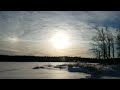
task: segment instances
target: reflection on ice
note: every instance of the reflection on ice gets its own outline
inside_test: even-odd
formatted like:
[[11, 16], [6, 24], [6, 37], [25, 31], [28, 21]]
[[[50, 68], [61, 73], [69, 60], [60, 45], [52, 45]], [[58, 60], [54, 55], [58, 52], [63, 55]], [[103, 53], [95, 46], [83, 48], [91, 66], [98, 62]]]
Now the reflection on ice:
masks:
[[0, 62], [0, 79], [116, 79], [120, 79], [120, 72], [119, 70], [120, 66], [105, 66], [95, 63], [97, 64], [87, 63], [77, 63], [61, 62]]
[[[56, 66], [59, 65], [66, 64], [62, 62], [39, 62], [41, 63], [35, 62], [0, 62], [0, 71], [4, 71], [5, 72], [0, 72], [0, 78], [3, 79], [75, 79], [86, 78], [84, 77], [89, 76], [89, 74], [81, 73], [77, 72], [75, 73], [66, 71], [68, 70], [66, 69], [60, 69]], [[38, 69], [33, 69], [31, 68], [35, 67]]]

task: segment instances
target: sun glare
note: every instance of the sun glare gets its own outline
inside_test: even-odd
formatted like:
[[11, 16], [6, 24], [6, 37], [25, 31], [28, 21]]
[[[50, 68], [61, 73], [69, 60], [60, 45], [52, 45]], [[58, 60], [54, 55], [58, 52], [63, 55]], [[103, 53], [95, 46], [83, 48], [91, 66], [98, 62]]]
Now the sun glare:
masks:
[[8, 41], [15, 42], [19, 41], [19, 39], [15, 37], [11, 37], [13, 38], [7, 38], [10, 40]]
[[59, 32], [55, 34], [51, 39], [51, 41], [54, 47], [58, 49], [63, 49], [68, 47], [69, 45], [69, 39], [68, 35], [62, 32]]

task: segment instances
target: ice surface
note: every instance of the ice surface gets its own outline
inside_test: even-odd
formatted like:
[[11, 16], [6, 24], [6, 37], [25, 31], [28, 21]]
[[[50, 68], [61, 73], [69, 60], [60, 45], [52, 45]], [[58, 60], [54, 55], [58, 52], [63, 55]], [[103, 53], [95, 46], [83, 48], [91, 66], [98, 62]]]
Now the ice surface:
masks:
[[76, 79], [85, 78], [85, 77], [90, 75], [88, 74], [78, 72], [72, 73], [74, 72], [68, 72], [67, 70], [61, 69], [31, 69], [36, 66], [51, 65], [59, 65], [64, 63], [62, 62], [0, 62], [0, 79]]
[[[98, 64], [86, 63], [81, 63], [81, 65], [80, 66], [67, 68], [66, 65], [71, 64], [67, 62], [0, 62], [0, 79], [120, 79], [120, 65], [116, 66], [116, 65], [107, 66], [103, 66]], [[41, 67], [43, 68], [32, 69], [35, 67]]]

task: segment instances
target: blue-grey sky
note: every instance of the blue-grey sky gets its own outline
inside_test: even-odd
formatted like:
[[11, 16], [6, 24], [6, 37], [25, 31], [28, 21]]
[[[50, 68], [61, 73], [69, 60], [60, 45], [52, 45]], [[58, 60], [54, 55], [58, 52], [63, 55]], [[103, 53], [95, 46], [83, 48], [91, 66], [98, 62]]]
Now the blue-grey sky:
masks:
[[[120, 11], [0, 11], [0, 54], [11, 55], [45, 55], [43, 56], [50, 55], [59, 56], [63, 55], [68, 56], [74, 56], [89, 57], [93, 57], [91, 53], [89, 51], [90, 47], [90, 43], [89, 45], [91, 39], [94, 34], [94, 29], [92, 28], [97, 25], [102, 27], [107, 26], [108, 26], [114, 29], [120, 26]], [[64, 42], [62, 42], [66, 40], [60, 41], [60, 42], [64, 44], [60, 44], [58, 43], [59, 39], [57, 36], [57, 35], [61, 35], [60, 38], [67, 38], [67, 44]], [[52, 43], [51, 39], [55, 39]], [[55, 49], [55, 45], [59, 46]], [[62, 49], [59, 48], [63, 45]], [[57, 37], [58, 39], [57, 41], [55, 41], [56, 39]]]

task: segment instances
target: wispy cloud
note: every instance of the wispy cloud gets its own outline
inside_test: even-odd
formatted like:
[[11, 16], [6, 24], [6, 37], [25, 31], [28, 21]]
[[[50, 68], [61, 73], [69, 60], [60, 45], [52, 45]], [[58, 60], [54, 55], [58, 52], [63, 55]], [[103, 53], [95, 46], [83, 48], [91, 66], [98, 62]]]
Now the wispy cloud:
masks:
[[[51, 50], [47, 48], [51, 48], [49, 45], [48, 39], [56, 32], [60, 31], [64, 31], [68, 33], [70, 37], [72, 46], [68, 49], [71, 50], [74, 55], [78, 53], [75, 52], [79, 52], [84, 45], [85, 50], [84, 54], [85, 52], [87, 55], [87, 51], [90, 40], [94, 32], [94, 31], [93, 27], [96, 25], [103, 27], [104, 26], [108, 26], [112, 28], [115, 28], [119, 26], [120, 20], [119, 15], [120, 17], [120, 11], [1, 11], [0, 14], [0, 40], [4, 41], [5, 39], [9, 37], [16, 37], [21, 39], [22, 44], [12, 47], [14, 50], [18, 50], [18, 49], [23, 47], [27, 49], [24, 53], [26, 53], [30, 52], [35, 54], [36, 52], [38, 55], [38, 52], [43, 55], [44, 54], [48, 55], [47, 54], [45, 48], [49, 50]], [[33, 49], [36, 47], [40, 49], [37, 50], [41, 50], [40, 52], [38, 51], [30, 50]], [[3, 45], [4, 46], [0, 46], [2, 48], [7, 48], [6, 45]], [[19, 52], [21, 52], [21, 50], [19, 49]], [[0, 42], [2, 44], [4, 43], [2, 42]], [[9, 44], [9, 42], [6, 43]], [[1, 54], [2, 52], [2, 51], [0, 52]], [[82, 52], [81, 50], [80, 54]], [[72, 49], [75, 48], [77, 49]], [[38, 43], [39, 41], [39, 45]], [[44, 47], [44, 51], [43, 49]]]

